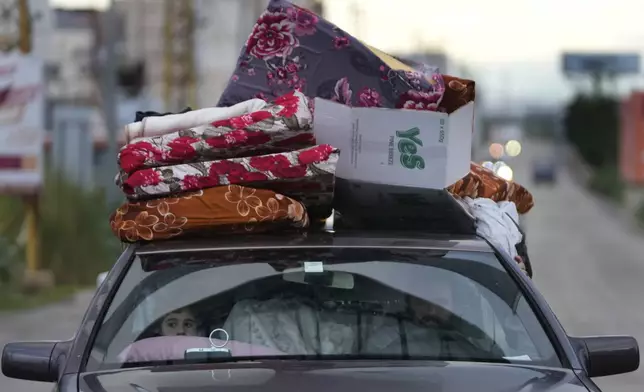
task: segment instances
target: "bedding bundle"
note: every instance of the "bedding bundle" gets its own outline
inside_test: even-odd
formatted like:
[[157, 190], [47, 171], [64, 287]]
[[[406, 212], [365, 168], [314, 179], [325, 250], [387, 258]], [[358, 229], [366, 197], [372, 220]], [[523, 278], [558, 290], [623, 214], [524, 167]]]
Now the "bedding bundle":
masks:
[[[272, 0], [258, 20], [241, 52], [232, 76], [216, 107], [193, 110], [189, 108], [179, 113], [137, 112], [136, 121], [125, 126], [127, 144], [118, 153], [119, 172], [114, 180], [128, 200], [112, 214], [110, 221], [113, 233], [125, 242], [162, 240], [175, 237], [273, 230], [302, 230], [329, 217], [333, 210], [336, 166], [342, 154], [350, 154], [331, 145], [317, 143], [314, 131], [315, 99], [320, 98], [355, 107], [430, 111], [452, 113], [475, 100], [475, 81], [443, 74], [430, 66], [394, 57], [366, 44], [310, 11], [281, 0]], [[469, 174], [444, 190], [460, 200], [488, 199], [496, 203], [512, 203], [519, 214], [527, 213], [534, 204], [532, 195], [520, 185], [503, 179], [477, 164], [471, 162]]]

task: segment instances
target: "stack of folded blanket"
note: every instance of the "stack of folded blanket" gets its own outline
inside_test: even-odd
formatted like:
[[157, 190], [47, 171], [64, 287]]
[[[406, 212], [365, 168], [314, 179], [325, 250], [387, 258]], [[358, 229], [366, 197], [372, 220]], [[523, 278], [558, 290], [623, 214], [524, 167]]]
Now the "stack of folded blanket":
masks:
[[[126, 133], [135, 128], [138, 135], [122, 148], [118, 156], [120, 171], [115, 181], [129, 200], [111, 216], [112, 231], [123, 241], [132, 241], [165, 239], [189, 233], [202, 234], [217, 232], [255, 231], [276, 227], [307, 227], [310, 214], [313, 219], [325, 218], [331, 213], [335, 167], [340, 153], [330, 145], [316, 145], [311, 127], [312, 119], [309, 98], [294, 90], [270, 102], [244, 102], [244, 113], [226, 108], [214, 108], [169, 115], [148, 117], [126, 127]], [[149, 132], [147, 120], [154, 120]]]
[[[271, 0], [267, 10], [260, 16], [243, 48], [234, 73], [219, 101], [219, 107], [196, 110], [188, 109], [179, 114], [137, 113], [137, 121], [125, 127], [128, 143], [120, 152], [118, 158], [120, 170], [115, 181], [129, 199], [111, 217], [112, 230], [123, 241], [158, 240], [193, 233], [256, 231], [279, 227], [304, 228], [312, 221], [327, 218], [332, 212], [335, 168], [340, 152], [331, 145], [316, 145], [312, 130], [313, 98], [318, 97], [354, 106], [437, 111], [452, 113], [475, 99], [475, 85], [473, 81], [442, 74], [426, 65], [395, 58], [365, 44], [313, 13], [283, 0]], [[526, 213], [533, 205], [532, 195], [520, 185], [503, 180], [492, 172], [472, 163], [470, 174], [446, 190], [457, 196], [515, 202], [519, 213]]]

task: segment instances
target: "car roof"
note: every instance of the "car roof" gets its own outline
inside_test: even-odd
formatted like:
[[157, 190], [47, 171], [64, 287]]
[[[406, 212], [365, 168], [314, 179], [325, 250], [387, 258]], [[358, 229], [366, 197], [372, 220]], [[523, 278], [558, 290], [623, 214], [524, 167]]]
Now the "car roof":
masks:
[[483, 239], [474, 235], [465, 236], [433, 234], [414, 231], [377, 231], [361, 230], [359, 231], [346, 231], [338, 232], [326, 231], [299, 233], [261, 234], [251, 234], [216, 236], [209, 238], [171, 240], [134, 244], [134, 252], [138, 254], [189, 252], [228, 249], [232, 250], [243, 249], [296, 248], [323, 248], [327, 247], [358, 248], [383, 248], [432, 249], [458, 251], [468, 251], [493, 253], [494, 249]]

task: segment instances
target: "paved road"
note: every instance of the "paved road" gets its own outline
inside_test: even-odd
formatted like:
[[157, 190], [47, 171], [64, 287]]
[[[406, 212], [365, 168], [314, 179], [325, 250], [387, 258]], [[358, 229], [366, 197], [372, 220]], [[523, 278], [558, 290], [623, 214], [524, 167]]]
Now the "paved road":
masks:
[[[535, 208], [526, 216], [528, 245], [535, 272], [535, 281], [570, 335], [623, 334], [635, 335], [644, 348], [644, 236], [634, 232], [612, 215], [610, 209], [593, 197], [588, 196], [566, 169], [562, 171], [557, 185], [551, 188], [531, 185], [529, 173], [529, 163], [534, 157], [546, 155], [552, 147], [538, 144], [529, 144], [524, 148], [524, 152], [518, 162], [512, 163], [516, 173], [515, 180], [529, 187], [536, 200]], [[635, 373], [599, 379], [598, 384], [607, 392], [632, 392], [644, 390], [644, 369]]]
[[[517, 181], [526, 184], [536, 197], [536, 206], [527, 216], [528, 243], [535, 270], [535, 280], [571, 335], [608, 334], [633, 334], [644, 344], [644, 237], [633, 233], [614, 217], [593, 198], [586, 195], [564, 170], [556, 187], [537, 187], [530, 184], [528, 173], [531, 159], [548, 151], [548, 146], [532, 144], [526, 146], [521, 158], [511, 163], [515, 168]], [[0, 345], [13, 340], [68, 338], [73, 334], [89, 300], [90, 294], [85, 293], [72, 302], [58, 305], [41, 310], [12, 315], [0, 314]], [[605, 392], [633, 392], [641, 390], [644, 385], [644, 370], [635, 373], [603, 379], [598, 382]], [[50, 385], [9, 380], [0, 376], [0, 392], [39, 392], [52, 390]]]

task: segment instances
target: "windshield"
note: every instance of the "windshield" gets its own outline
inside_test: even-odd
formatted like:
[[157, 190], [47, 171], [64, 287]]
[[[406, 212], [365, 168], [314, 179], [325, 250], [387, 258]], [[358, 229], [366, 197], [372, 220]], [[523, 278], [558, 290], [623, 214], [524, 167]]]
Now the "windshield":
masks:
[[88, 371], [147, 365], [279, 358], [318, 359], [371, 359], [375, 358], [526, 363], [557, 367], [561, 365], [554, 349], [532, 309], [516, 284], [492, 253], [396, 249], [317, 248], [306, 249], [207, 251], [135, 256], [98, 331], [87, 365]]

